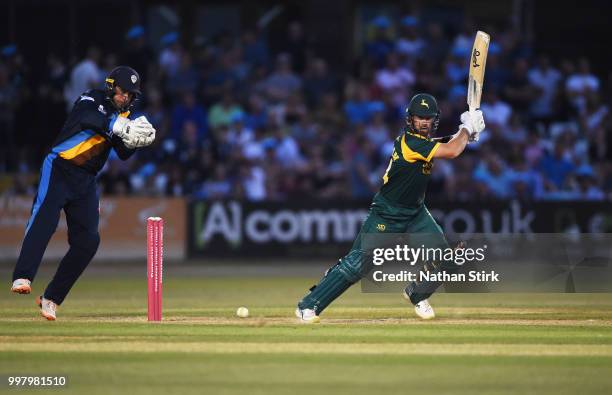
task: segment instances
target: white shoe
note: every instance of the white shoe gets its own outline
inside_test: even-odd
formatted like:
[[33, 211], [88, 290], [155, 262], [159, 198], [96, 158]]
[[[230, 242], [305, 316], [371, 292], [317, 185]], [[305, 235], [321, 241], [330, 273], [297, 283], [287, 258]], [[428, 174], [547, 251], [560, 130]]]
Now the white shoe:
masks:
[[296, 308], [295, 313], [296, 317], [305, 323], [317, 323], [321, 322], [319, 317], [313, 309], [304, 309]]
[[417, 315], [421, 318], [425, 320], [432, 319], [435, 317], [435, 313], [432, 307], [429, 303], [427, 299], [421, 301], [415, 305], [415, 311]]
[[56, 320], [56, 316], [57, 304], [50, 300], [41, 296], [36, 298], [36, 302], [41, 309], [41, 315], [47, 319], [47, 320], [52, 321]]
[[31, 281], [27, 279], [16, 279], [13, 283], [11, 288], [11, 292], [22, 294], [29, 294], [31, 291]]

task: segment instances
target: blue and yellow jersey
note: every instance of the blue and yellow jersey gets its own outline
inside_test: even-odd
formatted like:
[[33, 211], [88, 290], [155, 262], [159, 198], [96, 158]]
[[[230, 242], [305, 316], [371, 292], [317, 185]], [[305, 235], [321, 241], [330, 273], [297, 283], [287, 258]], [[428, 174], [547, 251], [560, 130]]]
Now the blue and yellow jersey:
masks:
[[400, 207], [416, 207], [423, 204], [428, 183], [433, 165], [433, 157], [440, 144], [418, 134], [404, 132], [395, 140], [393, 152], [383, 178], [383, 184], [379, 193], [390, 204]]
[[116, 110], [104, 92], [100, 90], [89, 90], [81, 95], [76, 101], [60, 133], [56, 139], [51, 150], [52, 155], [95, 174], [103, 167], [109, 155], [111, 149], [115, 149], [121, 159], [127, 159], [134, 151], [126, 148], [121, 140], [112, 134], [112, 124], [119, 116], [128, 117], [130, 112], [119, 114]]

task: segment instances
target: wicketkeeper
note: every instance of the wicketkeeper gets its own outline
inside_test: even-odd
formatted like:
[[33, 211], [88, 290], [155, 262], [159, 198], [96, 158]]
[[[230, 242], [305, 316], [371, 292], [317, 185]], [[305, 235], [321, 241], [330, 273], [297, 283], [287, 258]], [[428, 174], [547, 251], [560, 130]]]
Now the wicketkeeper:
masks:
[[[427, 235], [428, 247], [437, 248], [448, 248], [447, 242], [441, 229], [424, 205], [425, 194], [432, 168], [434, 158], [455, 158], [461, 154], [469, 142], [477, 141], [481, 132], [485, 126], [483, 117], [480, 111], [462, 113], [458, 132], [446, 138], [436, 140], [430, 137], [436, 130], [439, 123], [440, 113], [435, 98], [428, 94], [420, 93], [412, 98], [406, 111], [406, 129], [396, 139], [389, 165], [383, 177], [383, 185], [373, 199], [368, 215], [349, 253], [339, 260], [337, 264], [328, 270], [320, 281], [298, 304], [295, 315], [304, 322], [318, 322], [321, 312], [352, 285], [360, 280], [365, 273], [367, 251], [361, 243], [361, 235], [371, 233], [406, 233]], [[425, 281], [418, 283], [411, 283], [404, 290], [405, 297], [414, 304], [416, 314], [423, 319], [433, 318], [435, 314], [427, 299], [439, 287], [440, 283]]]
[[31, 283], [35, 277], [48, 243], [58, 224], [61, 209], [65, 212], [67, 221], [69, 249], [60, 264], [55, 275], [37, 302], [41, 308], [41, 314], [49, 320], [56, 320], [56, 307], [61, 304], [70, 290], [96, 253], [100, 240], [98, 231], [99, 215], [99, 197], [96, 184], [96, 175], [104, 165], [112, 148], [122, 160], [127, 160], [137, 148], [150, 145], [155, 140], [155, 130], [144, 116], [130, 120], [130, 109], [141, 94], [139, 74], [132, 68], [120, 65], [112, 71], [106, 80], [106, 90], [90, 90], [85, 92], [76, 100], [67, 120], [42, 164], [39, 186], [33, 205], [30, 219], [27, 224], [21, 250], [13, 275], [12, 292], [26, 294], [31, 293]]

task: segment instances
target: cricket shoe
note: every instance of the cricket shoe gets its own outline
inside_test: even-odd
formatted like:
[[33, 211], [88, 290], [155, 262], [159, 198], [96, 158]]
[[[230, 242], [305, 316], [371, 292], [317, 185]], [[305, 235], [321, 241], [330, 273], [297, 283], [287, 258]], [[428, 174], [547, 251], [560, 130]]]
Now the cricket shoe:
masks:
[[41, 309], [41, 315], [47, 319], [47, 320], [52, 321], [56, 320], [56, 316], [57, 304], [50, 300], [41, 296], [36, 298], [36, 303]]
[[313, 309], [300, 309], [299, 307], [295, 309], [295, 313], [296, 317], [302, 321], [300, 322], [307, 323], [318, 323], [320, 322], [320, 318]]
[[[422, 319], [427, 320], [435, 318], [435, 313], [432, 307], [429, 303], [427, 299], [418, 302], [415, 306], [415, 313]], [[408, 287], [403, 293], [403, 297], [407, 300], [412, 303], [409, 295], [407, 291]]]
[[13, 283], [11, 288], [11, 292], [17, 293], [20, 294], [29, 294], [31, 291], [31, 281], [27, 279], [16, 279]]
[[415, 305], [415, 311], [417, 315], [421, 318], [425, 320], [427, 320], [435, 318], [435, 313], [432, 307], [429, 303], [427, 299], [421, 301]]

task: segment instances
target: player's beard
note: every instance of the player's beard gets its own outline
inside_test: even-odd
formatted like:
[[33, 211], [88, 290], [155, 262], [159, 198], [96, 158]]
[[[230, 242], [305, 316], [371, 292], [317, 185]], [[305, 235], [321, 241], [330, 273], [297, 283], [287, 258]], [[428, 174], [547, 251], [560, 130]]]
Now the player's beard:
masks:
[[131, 105], [132, 99], [129, 99], [125, 101], [125, 104], [121, 105], [113, 98], [111, 101], [113, 105], [118, 111], [123, 112], [127, 111]]
[[419, 129], [417, 129], [414, 123], [415, 122], [409, 122], [404, 130], [406, 131], [404, 132], [421, 135], [421, 133]]
[[429, 137], [431, 132], [432, 127], [430, 127], [424, 126], [424, 127], [417, 129], [415, 127], [416, 133], [424, 137]]
[[412, 120], [408, 122], [407, 123], [409, 132], [420, 135], [424, 137], [429, 138], [432, 132], [433, 128], [433, 124], [432, 124], [428, 127], [426, 126], [422, 128], [417, 128], [414, 121]]

